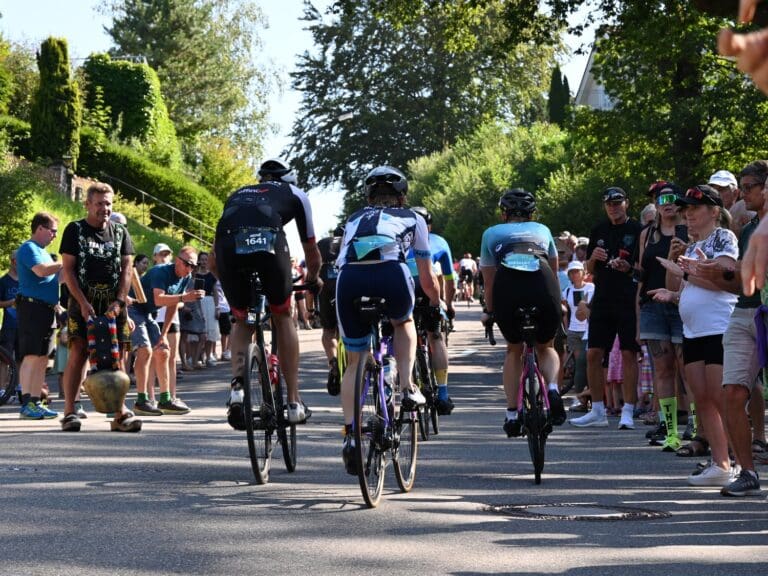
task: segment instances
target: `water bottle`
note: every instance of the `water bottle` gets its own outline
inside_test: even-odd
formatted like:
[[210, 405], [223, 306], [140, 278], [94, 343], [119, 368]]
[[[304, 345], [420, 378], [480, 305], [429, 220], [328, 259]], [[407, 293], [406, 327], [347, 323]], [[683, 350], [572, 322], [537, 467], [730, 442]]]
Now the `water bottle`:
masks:
[[395, 359], [391, 356], [387, 355], [383, 359], [382, 363], [383, 367], [384, 385], [387, 403], [391, 402], [392, 393], [395, 384], [397, 371]]
[[277, 385], [279, 377], [278, 371], [279, 361], [278, 357], [274, 354], [270, 353], [268, 359], [268, 369], [269, 373], [270, 381], [273, 387]]

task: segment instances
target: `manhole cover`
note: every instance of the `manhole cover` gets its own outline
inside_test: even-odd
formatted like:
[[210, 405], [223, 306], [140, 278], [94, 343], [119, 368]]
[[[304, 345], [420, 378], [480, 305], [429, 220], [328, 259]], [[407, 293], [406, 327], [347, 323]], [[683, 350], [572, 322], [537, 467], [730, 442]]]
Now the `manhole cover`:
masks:
[[589, 504], [535, 504], [533, 505], [508, 505], [490, 506], [489, 511], [517, 518], [538, 519], [545, 520], [554, 519], [588, 521], [640, 520], [665, 518], [670, 517], [671, 513], [632, 507]]

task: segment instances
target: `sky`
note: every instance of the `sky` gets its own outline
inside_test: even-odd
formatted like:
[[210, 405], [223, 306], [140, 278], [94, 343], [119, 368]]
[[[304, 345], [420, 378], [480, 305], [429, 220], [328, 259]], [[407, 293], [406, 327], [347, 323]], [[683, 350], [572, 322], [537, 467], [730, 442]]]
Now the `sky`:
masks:
[[[107, 51], [112, 44], [104, 29], [110, 20], [95, 9], [102, 3], [98, 0], [0, 0], [0, 29], [4, 37], [12, 41], [38, 44], [50, 36], [62, 37], [67, 40], [73, 65], [79, 65], [90, 53]], [[290, 129], [301, 100], [301, 95], [290, 89], [289, 72], [293, 70], [297, 55], [312, 48], [311, 35], [303, 28], [305, 23], [301, 21], [303, 0], [257, 0], [268, 20], [268, 28], [258, 33], [262, 40], [262, 52], [259, 56], [260, 61], [271, 65], [283, 79], [284, 89], [282, 93], [274, 92], [269, 97], [269, 121], [277, 126], [278, 131], [267, 138], [263, 146], [266, 157], [279, 156], [288, 146]], [[310, 191], [316, 232], [320, 238], [337, 225], [336, 214], [341, 211], [342, 197], [340, 191], [315, 189]], [[575, 56], [564, 62], [562, 68], [575, 95], [587, 60], [585, 56]], [[292, 253], [296, 253], [299, 237], [291, 226], [289, 237]], [[332, 0], [314, 0], [314, 5], [322, 11]], [[577, 43], [572, 39], [569, 44]]]

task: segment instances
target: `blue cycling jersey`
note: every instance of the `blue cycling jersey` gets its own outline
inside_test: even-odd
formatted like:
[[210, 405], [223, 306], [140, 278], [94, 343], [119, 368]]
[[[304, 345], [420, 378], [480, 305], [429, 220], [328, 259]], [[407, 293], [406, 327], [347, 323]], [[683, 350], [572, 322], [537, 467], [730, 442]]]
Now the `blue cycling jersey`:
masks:
[[[440, 265], [441, 271], [444, 278], [449, 279], [453, 278], [453, 262], [450, 248], [446, 240], [441, 236], [431, 232], [429, 234], [429, 245], [432, 264], [436, 263]], [[419, 276], [413, 249], [410, 250], [406, 261], [411, 273], [414, 278]]]
[[525, 222], [511, 222], [499, 224], [488, 228], [482, 236], [480, 266], [501, 266], [522, 271], [536, 271], [540, 269], [541, 257], [554, 258], [558, 255], [553, 237], [549, 228], [537, 222], [529, 221]]

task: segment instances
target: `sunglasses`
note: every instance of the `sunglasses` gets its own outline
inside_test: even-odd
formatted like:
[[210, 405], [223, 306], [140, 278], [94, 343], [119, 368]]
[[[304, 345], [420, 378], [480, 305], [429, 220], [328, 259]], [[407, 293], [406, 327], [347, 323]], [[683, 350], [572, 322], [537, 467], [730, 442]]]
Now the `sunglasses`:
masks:
[[56, 228], [52, 228], [48, 226], [43, 225], [43, 227], [50, 231], [53, 235], [56, 235], [58, 233], [58, 229]]
[[662, 194], [657, 197], [657, 203], [661, 206], [665, 205], [674, 204], [677, 199], [677, 194]]
[[752, 182], [754, 183], [750, 183], [742, 184], [739, 188], [739, 190], [743, 193], [747, 193], [752, 189], [758, 186], [763, 187], [765, 183], [763, 182]]
[[178, 259], [189, 268], [195, 268], [197, 265], [197, 263], [190, 261], [187, 260], [178, 256], [177, 257]]
[[615, 206], [613, 207], [621, 206], [624, 202], [624, 200], [604, 200], [604, 203], [610, 206]]

